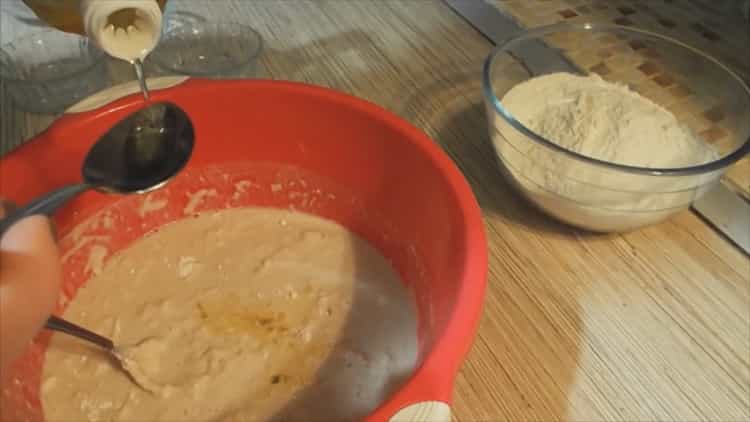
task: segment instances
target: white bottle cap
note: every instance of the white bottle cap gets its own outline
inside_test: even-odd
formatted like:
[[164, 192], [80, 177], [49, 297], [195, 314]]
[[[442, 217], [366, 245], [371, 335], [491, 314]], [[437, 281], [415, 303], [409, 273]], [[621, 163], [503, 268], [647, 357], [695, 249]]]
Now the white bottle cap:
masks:
[[[156, 0], [81, 0], [81, 13], [87, 35], [107, 53], [113, 57], [131, 62], [137, 59], [143, 60], [156, 46], [160, 38], [162, 23], [162, 13]], [[135, 9], [135, 23], [127, 28], [116, 28], [108, 22], [111, 14], [124, 9]]]

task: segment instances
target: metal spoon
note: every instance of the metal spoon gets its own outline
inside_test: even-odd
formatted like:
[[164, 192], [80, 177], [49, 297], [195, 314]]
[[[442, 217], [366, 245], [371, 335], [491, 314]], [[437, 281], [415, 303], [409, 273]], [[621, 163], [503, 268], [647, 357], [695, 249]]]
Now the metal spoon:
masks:
[[[186, 113], [174, 104], [166, 103], [153, 103], [119, 122], [97, 141], [85, 158], [82, 170], [83, 182], [61, 188], [45, 195], [18, 209], [0, 221], [0, 235], [15, 223], [24, 217], [41, 214], [50, 215], [75, 196], [92, 188], [102, 192], [127, 194], [148, 192], [164, 185], [183, 168], [190, 158], [194, 144], [194, 131], [192, 123]], [[124, 363], [111, 340], [57, 317], [51, 316], [45, 324], [46, 328], [68, 334], [101, 346], [119, 361]]]
[[116, 346], [112, 340], [54, 315], [49, 317], [46, 322], [45, 327], [52, 330], [64, 333], [89, 342], [98, 346], [104, 350], [119, 366], [131, 379], [134, 383], [143, 389], [157, 395], [162, 388], [152, 381], [145, 375], [136, 362], [129, 358], [129, 349], [137, 347], [142, 343], [136, 344], [132, 346]]
[[82, 169], [83, 183], [66, 186], [51, 192], [18, 209], [0, 221], [0, 235], [16, 222], [27, 216], [42, 214], [50, 215], [75, 196], [92, 188], [101, 192], [127, 194], [147, 192], [162, 187], [185, 166], [191, 155], [194, 144], [194, 131], [192, 123], [186, 113], [174, 104], [161, 102], [152, 104], [132, 114], [116, 124], [96, 142], [86, 155]]
[[100, 347], [113, 355], [115, 347], [113, 342], [109, 339], [63, 319], [55, 316], [50, 316], [46, 323], [46, 327], [50, 329], [68, 334], [87, 341]]

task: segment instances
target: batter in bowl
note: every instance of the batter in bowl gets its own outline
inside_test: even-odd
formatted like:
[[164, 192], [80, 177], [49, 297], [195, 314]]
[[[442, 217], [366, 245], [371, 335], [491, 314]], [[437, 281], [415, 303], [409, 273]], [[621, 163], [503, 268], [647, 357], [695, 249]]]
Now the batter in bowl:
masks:
[[417, 362], [416, 311], [411, 297], [388, 261], [374, 248], [338, 224], [306, 214], [263, 208], [219, 210], [171, 223], [113, 256], [91, 280], [81, 288], [64, 313], [64, 317], [113, 338], [116, 344], [128, 346], [125, 356], [138, 384], [128, 377], [105, 353], [66, 335], [55, 334], [46, 355], [41, 394], [46, 421], [125, 421], [306, 420], [355, 420], [369, 413], [410, 375]]

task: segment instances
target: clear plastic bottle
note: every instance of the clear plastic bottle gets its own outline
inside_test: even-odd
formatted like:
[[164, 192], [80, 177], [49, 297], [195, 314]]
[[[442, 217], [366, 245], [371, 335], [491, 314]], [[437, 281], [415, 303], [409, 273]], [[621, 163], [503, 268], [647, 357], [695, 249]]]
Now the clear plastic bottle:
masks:
[[143, 59], [157, 44], [161, 33], [162, 13], [167, 0], [22, 0], [42, 20], [51, 26], [66, 32], [75, 33], [87, 36], [113, 57], [131, 62]]

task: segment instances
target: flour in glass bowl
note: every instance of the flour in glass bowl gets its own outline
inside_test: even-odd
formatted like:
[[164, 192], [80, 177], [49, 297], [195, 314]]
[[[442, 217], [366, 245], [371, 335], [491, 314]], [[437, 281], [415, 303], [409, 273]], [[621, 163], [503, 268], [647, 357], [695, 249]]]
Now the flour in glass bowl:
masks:
[[[718, 152], [680, 124], [672, 113], [621, 84], [607, 82], [597, 75], [581, 76], [565, 73], [555, 73], [534, 78], [517, 85], [506, 93], [501, 102], [504, 108], [523, 125], [545, 138], [567, 149], [589, 157], [613, 163], [646, 168], [680, 168], [703, 164], [718, 159]], [[495, 115], [495, 127], [504, 137], [494, 136], [494, 142], [504, 166], [532, 200], [559, 218], [576, 225], [600, 231], [626, 230], [658, 221], [681, 207], [687, 207], [693, 196], [692, 188], [706, 183], [713, 175], [673, 177], [652, 177], [610, 170], [583, 162], [535, 142], [511, 127], [502, 116]]]

